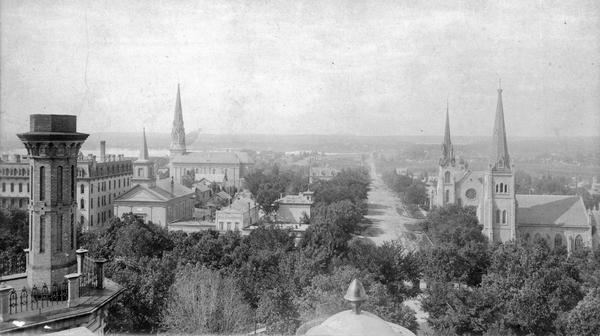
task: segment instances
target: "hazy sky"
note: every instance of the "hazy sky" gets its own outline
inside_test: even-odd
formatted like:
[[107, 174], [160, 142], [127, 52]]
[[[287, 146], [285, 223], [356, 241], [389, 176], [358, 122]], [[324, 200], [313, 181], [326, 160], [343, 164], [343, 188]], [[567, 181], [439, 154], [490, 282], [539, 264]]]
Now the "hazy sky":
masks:
[[442, 134], [446, 100], [450, 103], [452, 133], [456, 135], [491, 135], [499, 76], [502, 80], [508, 136], [571, 135], [600, 135], [600, 1], [582, 1], [296, 1], [140, 1], [38, 1], [4, 0], [0, 1], [1, 43], [0, 84], [1, 130], [7, 134], [27, 130], [29, 113], [65, 113], [78, 115], [79, 130], [86, 132], [139, 130], [144, 126], [151, 132], [170, 132], [177, 83], [181, 83], [183, 112], [186, 130], [200, 129], [205, 133], [412, 135]]

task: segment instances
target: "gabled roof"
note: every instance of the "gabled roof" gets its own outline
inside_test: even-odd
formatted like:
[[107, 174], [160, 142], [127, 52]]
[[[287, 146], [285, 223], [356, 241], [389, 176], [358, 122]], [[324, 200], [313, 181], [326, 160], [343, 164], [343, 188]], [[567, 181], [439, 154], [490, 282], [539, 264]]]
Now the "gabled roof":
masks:
[[125, 193], [115, 199], [115, 202], [166, 202], [178, 197], [187, 196], [192, 196], [195, 191], [175, 182], [171, 187], [171, 183], [170, 179], [164, 179], [156, 182], [156, 185], [150, 187], [144, 184], [138, 184]]
[[518, 204], [516, 220], [518, 224], [529, 224], [570, 226], [589, 227], [587, 213], [583, 201], [580, 196], [572, 195], [516, 195], [517, 204]]
[[227, 200], [231, 199], [231, 196], [225, 192], [223, 191], [219, 191], [215, 196], [219, 197], [219, 198]]

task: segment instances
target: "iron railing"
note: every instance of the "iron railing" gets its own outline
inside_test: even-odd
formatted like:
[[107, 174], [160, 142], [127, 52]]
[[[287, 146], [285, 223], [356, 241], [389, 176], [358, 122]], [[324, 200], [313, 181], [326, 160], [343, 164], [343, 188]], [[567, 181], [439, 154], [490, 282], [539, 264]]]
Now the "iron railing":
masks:
[[39, 289], [35, 284], [31, 289], [23, 288], [19, 291], [12, 289], [9, 294], [9, 314], [14, 314], [29, 311], [41, 310], [42, 309], [53, 306], [66, 304], [68, 297], [68, 282], [66, 280], [59, 284], [55, 283], [54, 282], [50, 288], [44, 283]]
[[82, 268], [82, 272], [79, 278], [79, 296], [89, 296], [91, 289], [98, 288], [98, 279], [96, 267], [95, 263], [91, 259], [87, 258], [83, 258]]

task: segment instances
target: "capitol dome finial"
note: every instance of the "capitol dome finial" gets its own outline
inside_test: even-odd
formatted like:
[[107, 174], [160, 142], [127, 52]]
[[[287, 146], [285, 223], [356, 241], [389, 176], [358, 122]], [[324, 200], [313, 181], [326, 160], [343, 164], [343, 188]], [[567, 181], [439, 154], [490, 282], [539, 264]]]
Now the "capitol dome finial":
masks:
[[360, 314], [361, 310], [359, 309], [363, 302], [367, 300], [367, 296], [364, 288], [361, 281], [356, 278], [351, 282], [348, 288], [344, 299], [352, 303], [353, 307], [354, 314]]

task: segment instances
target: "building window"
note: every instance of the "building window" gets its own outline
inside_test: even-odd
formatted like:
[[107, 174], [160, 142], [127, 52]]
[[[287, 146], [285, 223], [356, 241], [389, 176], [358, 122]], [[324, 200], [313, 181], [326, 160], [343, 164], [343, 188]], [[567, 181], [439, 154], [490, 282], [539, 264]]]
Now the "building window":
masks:
[[94, 190], [93, 185], [91, 182], [90, 187], [90, 194], [94, 193], [93, 192], [93, 188]]
[[40, 167], [40, 175], [39, 179], [40, 191], [40, 195], [39, 197], [40, 201], [44, 201], [45, 199], [45, 167], [41, 166], [43, 167]]
[[504, 192], [507, 193], [508, 191], [508, 184], [505, 184], [504, 187]]
[[502, 223], [505, 224], [506, 224], [506, 210], [503, 210], [502, 213]]
[[562, 236], [560, 234], [556, 234], [555, 238], [554, 243], [555, 248], [558, 247], [562, 246]]
[[85, 202], [83, 198], [80, 200], [80, 207], [81, 209], [85, 209]]
[[90, 226], [93, 226], [93, 215], [90, 215], [90, 219], [89, 222]]
[[84, 192], [84, 188], [85, 190], [84, 184], [81, 184], [80, 187], [80, 193], [83, 194]]
[[23, 187], [22, 183], [19, 183], [18, 188], [20, 193], [24, 191], [23, 190], [22, 185]]
[[80, 225], [83, 225], [85, 220], [85, 217], [84, 216], [80, 216]]
[[62, 166], [58, 166], [57, 171], [57, 200], [58, 202], [62, 202], [63, 196], [63, 170]]
[[141, 177], [143, 172], [143, 168], [138, 168], [138, 172], [137, 173], [138, 177]]
[[577, 235], [575, 239], [574, 246], [575, 250], [579, 250], [583, 248], [583, 240], [581, 236], [582, 235]]
[[70, 245], [70, 249], [74, 249], [75, 243], [75, 237], [74, 218], [74, 214], [71, 214], [70, 221], [70, 234], [71, 240], [70, 238], [71, 243]]
[[42, 216], [40, 218], [40, 230], [39, 237], [40, 235], [39, 247], [39, 251], [40, 253], [44, 253], [45, 251], [45, 218], [46, 217]]
[[27, 193], [31, 192], [30, 191], [30, 184], [28, 183], [27, 182], [26, 187]]
[[451, 175], [449, 171], [446, 171], [444, 177], [444, 183], [450, 183], [450, 181]]
[[76, 186], [75, 177], [75, 166], [73, 165], [71, 165], [70, 175], [71, 183], [71, 199], [73, 200], [75, 197], [75, 190]]
[[496, 214], [495, 221], [496, 223], [500, 223], [500, 210], [496, 210]]
[[6, 183], [3, 182], [2, 185], [2, 191], [5, 192], [6, 190]]
[[10, 186], [10, 191], [13, 192], [14, 192], [14, 183], [11, 183]]
[[93, 209], [93, 203], [94, 205], [93, 198], [90, 198], [90, 206], [89, 204], [90, 209]]
[[63, 224], [63, 219], [62, 215], [59, 215], [58, 217], [57, 230], [57, 251], [62, 251], [63, 249]]

